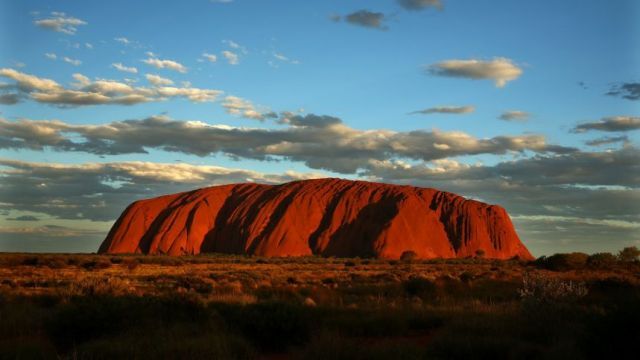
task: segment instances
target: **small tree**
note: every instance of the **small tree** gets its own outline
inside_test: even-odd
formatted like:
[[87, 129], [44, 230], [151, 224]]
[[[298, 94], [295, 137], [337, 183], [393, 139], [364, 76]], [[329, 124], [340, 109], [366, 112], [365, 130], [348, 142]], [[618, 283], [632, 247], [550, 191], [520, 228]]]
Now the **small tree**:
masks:
[[637, 247], [633, 246], [629, 247], [626, 247], [619, 252], [618, 256], [619, 260], [627, 262], [637, 261], [640, 256], [640, 251]]
[[400, 260], [405, 261], [411, 261], [417, 259], [418, 256], [416, 252], [407, 250], [402, 253], [400, 257]]
[[596, 253], [589, 256], [587, 260], [587, 265], [592, 267], [599, 268], [605, 268], [613, 266], [617, 261], [617, 257], [610, 253], [605, 252], [601, 253]]
[[481, 249], [479, 249], [475, 251], [475, 254], [477, 258], [484, 258], [486, 254], [485, 250]]

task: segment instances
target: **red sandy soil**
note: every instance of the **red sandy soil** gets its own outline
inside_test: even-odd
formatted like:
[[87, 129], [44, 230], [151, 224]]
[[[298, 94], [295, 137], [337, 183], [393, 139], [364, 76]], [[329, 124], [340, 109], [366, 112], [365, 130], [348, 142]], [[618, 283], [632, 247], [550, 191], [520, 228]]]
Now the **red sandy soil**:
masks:
[[324, 179], [297, 181], [275, 186], [251, 183], [216, 186], [134, 202], [121, 215], [100, 247], [99, 253], [134, 253], [179, 255], [215, 252], [264, 256], [302, 256], [315, 255], [345, 257], [373, 257], [398, 259], [404, 251], [414, 251], [418, 258], [449, 258], [473, 256], [481, 249], [487, 258], [506, 259], [516, 256], [522, 259], [533, 258], [519, 238], [506, 211], [500, 206], [487, 204], [435, 189], [328, 178]]

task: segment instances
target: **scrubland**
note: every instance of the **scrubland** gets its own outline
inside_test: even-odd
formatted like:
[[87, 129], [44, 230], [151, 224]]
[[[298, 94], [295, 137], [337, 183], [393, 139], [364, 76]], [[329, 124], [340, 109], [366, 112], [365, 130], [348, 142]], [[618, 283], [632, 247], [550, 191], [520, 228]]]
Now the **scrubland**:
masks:
[[451, 260], [407, 260], [307, 258], [262, 258], [238, 256], [208, 255], [190, 257], [22, 254], [0, 254], [0, 358], [15, 359], [45, 358], [94, 359], [128, 358], [133, 359], [442, 359], [635, 358], [640, 337], [640, 264], [635, 256], [598, 254], [590, 256], [576, 253], [541, 258], [533, 262], [501, 261], [478, 258]]

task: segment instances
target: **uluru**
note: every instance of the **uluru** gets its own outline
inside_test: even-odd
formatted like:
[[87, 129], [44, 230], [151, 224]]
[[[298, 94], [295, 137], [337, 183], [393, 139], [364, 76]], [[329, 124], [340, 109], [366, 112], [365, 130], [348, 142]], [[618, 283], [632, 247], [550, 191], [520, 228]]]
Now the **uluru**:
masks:
[[276, 185], [246, 183], [215, 186], [133, 202], [120, 216], [99, 248], [99, 253], [132, 253], [182, 255], [209, 253], [245, 254], [270, 257], [301, 256], [372, 257], [397, 259], [406, 251], [412, 251], [420, 258], [456, 258], [474, 256], [481, 253], [486, 258], [506, 259], [516, 257], [527, 260], [534, 258], [520, 240], [507, 213], [502, 207], [468, 199], [458, 195], [429, 188], [328, 178], [297, 181]]

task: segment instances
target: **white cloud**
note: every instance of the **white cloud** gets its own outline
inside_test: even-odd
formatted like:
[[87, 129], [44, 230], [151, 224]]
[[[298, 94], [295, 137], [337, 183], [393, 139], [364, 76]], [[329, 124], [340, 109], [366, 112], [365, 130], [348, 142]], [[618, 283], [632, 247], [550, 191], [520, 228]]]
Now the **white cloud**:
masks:
[[73, 78], [77, 81], [72, 84], [74, 88], [65, 88], [53, 80], [41, 78], [6, 68], [0, 68], [0, 77], [6, 77], [14, 80], [18, 89], [32, 99], [38, 102], [62, 106], [74, 106], [108, 104], [119, 104], [128, 105], [153, 101], [163, 101], [171, 98], [182, 97], [194, 102], [213, 102], [223, 92], [219, 90], [194, 88], [190, 87], [178, 87], [156, 86], [151, 88], [143, 87], [136, 87], [115, 80], [103, 79], [92, 81], [87, 77], [81, 74], [74, 74]]
[[117, 37], [119, 38], [114, 38], [114, 40], [125, 45], [128, 45], [132, 43], [133, 42], [125, 37]]
[[234, 65], [240, 64], [239, 63], [239, 57], [237, 54], [230, 51], [224, 50], [226, 51], [222, 51], [222, 55], [226, 58], [229, 64]]
[[54, 53], [45, 53], [45, 57], [49, 58], [47, 59], [55, 60], [57, 59], [57, 55]]
[[223, 40], [222, 42], [231, 48], [239, 51], [244, 54], [248, 54], [248, 50], [243, 46], [231, 40]]
[[88, 22], [69, 16], [62, 12], [52, 12], [50, 17], [48, 18], [37, 20], [34, 22], [37, 26], [58, 32], [61, 32], [70, 35], [74, 35], [77, 30], [77, 26], [86, 25]]
[[173, 84], [173, 81], [169, 79], [161, 77], [161, 76], [153, 74], [145, 74], [146, 79], [155, 86], [160, 86], [169, 85]]
[[258, 120], [263, 120], [267, 118], [274, 118], [278, 116], [276, 114], [266, 109], [261, 111], [259, 110], [248, 100], [233, 96], [227, 96], [222, 103], [222, 105], [226, 110], [230, 114], [240, 116], [247, 118]]
[[522, 73], [522, 69], [513, 63], [512, 60], [505, 58], [495, 58], [488, 61], [475, 59], [463, 60], [455, 59], [443, 61], [429, 66], [428, 69], [431, 74], [442, 76], [467, 78], [475, 80], [484, 79], [493, 79], [497, 87], [504, 87], [507, 82], [517, 79]]
[[51, 79], [41, 78], [31, 75], [16, 71], [16, 70], [8, 68], [0, 68], [0, 76], [8, 78], [13, 80], [17, 82], [17, 86], [24, 91], [30, 91], [34, 90], [41, 91], [55, 91], [63, 89], [58, 83]]
[[217, 56], [213, 54], [205, 53], [203, 53], [202, 56], [204, 58], [208, 61], [212, 63], [215, 63], [217, 60]]
[[118, 70], [122, 72], [132, 73], [134, 74], [138, 73], [138, 69], [135, 67], [129, 67], [125, 66], [121, 63], [113, 63], [112, 66], [113, 67]]
[[297, 64], [301, 63], [297, 60], [291, 59], [281, 53], [274, 52], [273, 54], [272, 54], [274, 58], [280, 61], [292, 64]]
[[176, 71], [182, 73], [187, 73], [187, 68], [183, 65], [175, 61], [171, 60], [163, 60], [156, 58], [150, 57], [150, 58], [143, 60], [143, 62], [159, 69], [168, 69]]
[[82, 61], [75, 59], [70, 58], [65, 56], [64, 58], [63, 56], [63, 61], [72, 65], [77, 66], [81, 65], [82, 63]]

